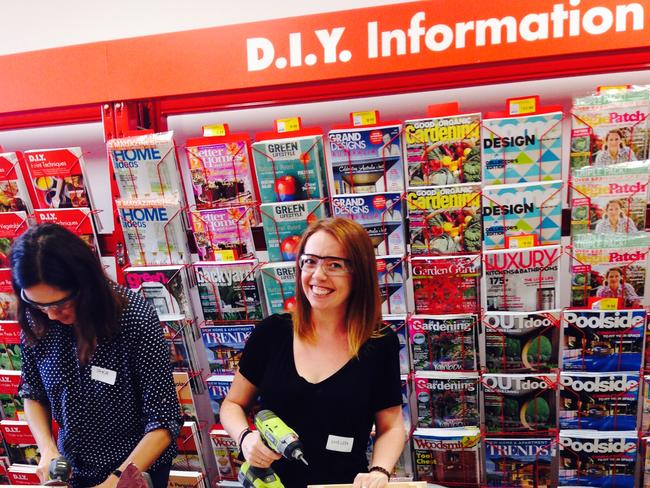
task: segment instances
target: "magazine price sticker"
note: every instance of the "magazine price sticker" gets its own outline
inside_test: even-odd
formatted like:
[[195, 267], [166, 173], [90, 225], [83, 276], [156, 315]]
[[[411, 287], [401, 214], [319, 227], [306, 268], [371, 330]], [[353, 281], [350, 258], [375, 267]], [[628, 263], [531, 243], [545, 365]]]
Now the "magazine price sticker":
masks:
[[354, 112], [351, 114], [352, 122], [355, 127], [360, 126], [374, 125], [378, 123], [378, 111], [361, 111], [359, 112]]

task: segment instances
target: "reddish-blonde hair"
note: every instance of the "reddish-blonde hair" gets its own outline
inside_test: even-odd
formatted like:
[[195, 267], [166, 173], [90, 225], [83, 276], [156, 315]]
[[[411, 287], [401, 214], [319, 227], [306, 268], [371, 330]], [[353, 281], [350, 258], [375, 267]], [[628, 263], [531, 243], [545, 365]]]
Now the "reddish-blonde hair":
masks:
[[378, 335], [381, 327], [381, 301], [377, 276], [374, 248], [366, 230], [355, 221], [345, 218], [329, 218], [312, 223], [303, 234], [297, 255], [296, 270], [296, 311], [293, 315], [294, 333], [303, 340], [313, 340], [314, 334], [311, 312], [311, 306], [302, 288], [301, 271], [298, 262], [310, 237], [320, 231], [327, 232], [346, 249], [351, 271], [351, 291], [348, 299], [345, 319], [350, 352], [356, 357], [360, 348], [369, 338]]

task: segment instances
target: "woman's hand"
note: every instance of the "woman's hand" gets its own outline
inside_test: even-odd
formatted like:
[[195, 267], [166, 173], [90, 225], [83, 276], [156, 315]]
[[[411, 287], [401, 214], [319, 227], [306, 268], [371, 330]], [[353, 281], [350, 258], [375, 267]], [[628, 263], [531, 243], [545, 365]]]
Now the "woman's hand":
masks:
[[47, 451], [42, 453], [36, 472], [41, 482], [45, 482], [49, 480], [49, 466], [52, 460], [61, 456], [57, 449], [56, 451]]
[[383, 473], [376, 471], [366, 473], [360, 473], [354, 478], [353, 488], [382, 488], [388, 485], [389, 480], [387, 475]]
[[261, 439], [259, 432], [253, 431], [252, 433], [247, 435], [242, 443], [242, 452], [245, 458], [252, 466], [256, 467], [265, 468], [270, 467], [273, 461], [279, 460], [282, 456], [266, 446]]

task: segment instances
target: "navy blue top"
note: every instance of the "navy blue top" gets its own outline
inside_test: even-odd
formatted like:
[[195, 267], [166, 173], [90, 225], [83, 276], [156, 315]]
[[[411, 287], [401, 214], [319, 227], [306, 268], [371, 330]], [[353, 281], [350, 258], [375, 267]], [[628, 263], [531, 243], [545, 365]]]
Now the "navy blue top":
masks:
[[[172, 376], [169, 347], [164, 341], [162, 329], [154, 309], [139, 295], [120, 287], [119, 291], [126, 294], [128, 301], [120, 317], [120, 332], [113, 340], [100, 342], [86, 365], [80, 365], [77, 354], [76, 341], [72, 327], [51, 320], [46, 335], [34, 345], [21, 344], [23, 358], [22, 381], [19, 393], [22, 398], [35, 400], [50, 408], [53, 417], [59, 425], [58, 449], [73, 465], [72, 487], [93, 486], [102, 482], [122, 463], [146, 433], [159, 428], [168, 428], [174, 441], [180, 432], [181, 416]], [[93, 367], [116, 372], [114, 385], [92, 378]], [[176, 444], [175, 440], [151, 468], [170, 462], [176, 454]]]
[[[259, 389], [262, 408], [268, 408], [278, 415], [286, 424], [297, 432], [304, 446], [304, 454], [309, 466], [299, 461], [282, 459], [271, 464], [286, 488], [303, 488], [311, 484], [327, 484], [352, 483], [356, 474], [368, 470], [367, 449], [375, 414], [381, 410], [402, 404], [399, 358], [399, 342], [395, 333], [388, 327], [381, 337], [371, 338], [362, 345], [357, 358], [353, 358], [332, 375], [318, 383], [311, 383], [300, 376], [296, 369], [293, 352], [293, 333], [290, 315], [272, 315], [257, 325], [246, 343], [239, 365], [239, 372]], [[348, 449], [337, 449], [333, 442], [343, 437]]]

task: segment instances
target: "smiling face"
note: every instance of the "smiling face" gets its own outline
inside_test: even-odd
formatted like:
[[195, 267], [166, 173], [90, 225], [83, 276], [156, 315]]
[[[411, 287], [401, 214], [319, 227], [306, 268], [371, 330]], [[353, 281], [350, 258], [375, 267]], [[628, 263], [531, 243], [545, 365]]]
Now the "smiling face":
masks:
[[[330, 276], [325, 273], [322, 266], [318, 266], [311, 272], [301, 271], [301, 282], [304, 293], [314, 312], [326, 312], [334, 317], [341, 317], [345, 316], [347, 301], [350, 295], [352, 278], [350, 274], [339, 276]], [[341, 244], [329, 232], [321, 230], [313, 234], [307, 241], [304, 248], [303, 254], [310, 254], [318, 256], [326, 256], [344, 258], [349, 257]]]
[[614, 201], [612, 201], [607, 204], [606, 208], [606, 212], [607, 216], [611, 223], [617, 221], [621, 213], [621, 207], [619, 203]]
[[607, 274], [606, 278], [607, 286], [612, 290], [618, 290], [622, 279], [621, 273], [617, 270], [610, 270]]
[[[41, 309], [42, 313], [46, 314], [50, 320], [54, 320], [66, 325], [73, 325], [76, 320], [75, 300], [72, 293], [46, 284], [39, 283], [39, 284], [24, 289], [23, 293], [26, 299], [33, 303], [44, 304], [53, 303], [63, 301], [62, 303]], [[38, 306], [34, 307], [31, 305], [28, 306], [38, 309]], [[72, 298], [69, 300], [64, 300], [67, 298]]]
[[606, 138], [606, 143], [609, 151], [616, 152], [617, 152], [620, 146], [621, 142], [621, 138], [618, 132], [609, 132]]

